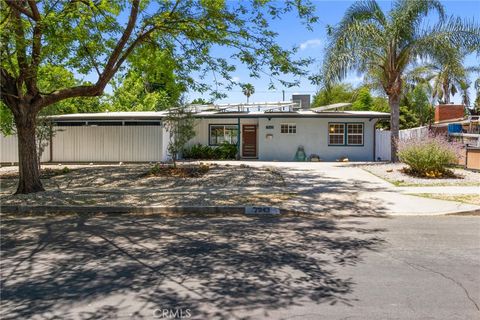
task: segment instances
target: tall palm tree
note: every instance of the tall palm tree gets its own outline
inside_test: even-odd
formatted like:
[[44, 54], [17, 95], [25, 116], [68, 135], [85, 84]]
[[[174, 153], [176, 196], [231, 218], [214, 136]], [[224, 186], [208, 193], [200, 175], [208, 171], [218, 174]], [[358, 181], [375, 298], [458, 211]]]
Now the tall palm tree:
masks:
[[462, 96], [462, 103], [469, 105], [469, 101], [468, 90], [470, 86], [469, 75], [475, 72], [480, 72], [480, 66], [475, 66], [465, 67], [463, 63], [466, 55], [456, 48], [451, 48], [450, 52], [444, 51], [433, 57], [432, 61], [418, 67], [409, 72], [408, 78], [410, 77], [414, 85], [421, 83], [425, 83], [430, 86], [432, 97], [433, 99], [445, 104], [452, 103], [450, 98], [459, 92]]
[[[397, 161], [397, 144], [399, 133], [399, 107], [403, 86], [403, 78], [406, 68], [418, 57], [425, 58], [439, 53], [447, 47], [463, 48], [467, 52], [480, 51], [480, 27], [474, 22], [463, 21], [457, 17], [446, 18], [443, 5], [439, 1], [433, 0], [401, 0], [395, 1], [390, 12], [384, 13], [375, 0], [355, 2], [346, 12], [340, 23], [334, 27], [328, 27], [329, 42], [321, 76], [324, 85], [328, 86], [345, 78], [349, 72], [354, 70], [364, 73], [368, 78], [372, 78], [388, 97], [391, 113], [390, 121], [391, 131], [392, 161]], [[439, 19], [438, 23], [431, 25], [423, 23], [426, 16], [432, 12], [438, 13]]]
[[247, 105], [249, 102], [249, 97], [255, 93], [255, 90], [253, 85], [249, 83], [247, 83], [242, 85], [242, 90], [243, 94], [247, 97]]

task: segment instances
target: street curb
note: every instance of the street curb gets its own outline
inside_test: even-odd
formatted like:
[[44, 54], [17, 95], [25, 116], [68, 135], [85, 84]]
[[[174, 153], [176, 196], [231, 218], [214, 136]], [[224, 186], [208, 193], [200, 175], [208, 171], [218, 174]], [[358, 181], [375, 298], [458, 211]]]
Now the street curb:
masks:
[[214, 215], [225, 215], [232, 216], [236, 215], [259, 216], [309, 215], [308, 213], [289, 209], [279, 208], [281, 214], [245, 214], [246, 206], [64, 206], [60, 205], [54, 206], [36, 206], [14, 205], [1, 205], [0, 210], [1, 214], [33, 214], [37, 215], [58, 214], [157, 214], [169, 216], [196, 215], [201, 215], [205, 216]]
[[[283, 208], [279, 208], [281, 214], [245, 214], [247, 206], [84, 206], [42, 205], [38, 206], [16, 205], [2, 205], [0, 208], [0, 215], [18, 214], [35, 215], [62, 214], [106, 214], [117, 215], [128, 214], [159, 215], [175, 217], [176, 216], [277, 216], [314, 216], [307, 212]], [[388, 214], [386, 215], [392, 217], [401, 216], [464, 216], [469, 215], [476, 216], [480, 216], [480, 209], [475, 209], [471, 210], [457, 211], [434, 214]], [[337, 217], [346, 217], [341, 215]]]
[[476, 215], [480, 216], [480, 209], [472, 209], [474, 210], [470, 210], [455, 212], [446, 213], [443, 215], [453, 216], [470, 215]]

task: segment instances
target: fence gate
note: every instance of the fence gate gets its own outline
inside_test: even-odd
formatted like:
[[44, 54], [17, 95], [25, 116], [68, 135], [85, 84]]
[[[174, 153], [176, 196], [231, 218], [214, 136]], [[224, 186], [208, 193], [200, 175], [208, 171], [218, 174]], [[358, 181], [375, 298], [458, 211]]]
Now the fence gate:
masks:
[[390, 131], [380, 130], [377, 129], [375, 132], [375, 160], [378, 161], [389, 161], [391, 158], [391, 148]]
[[[377, 129], [375, 133], [375, 161], [391, 161], [391, 144], [390, 131]], [[400, 130], [399, 133], [399, 141], [405, 141], [411, 139], [420, 139], [428, 135], [428, 127], [424, 126], [415, 128]]]

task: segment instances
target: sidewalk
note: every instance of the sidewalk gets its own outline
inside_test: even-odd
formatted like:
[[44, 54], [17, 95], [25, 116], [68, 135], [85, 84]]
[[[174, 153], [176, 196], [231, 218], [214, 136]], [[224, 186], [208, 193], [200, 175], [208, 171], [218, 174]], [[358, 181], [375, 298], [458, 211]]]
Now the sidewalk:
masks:
[[427, 187], [395, 187], [394, 189], [399, 192], [411, 194], [431, 193], [440, 194], [477, 194], [480, 198], [480, 186], [431, 186]]

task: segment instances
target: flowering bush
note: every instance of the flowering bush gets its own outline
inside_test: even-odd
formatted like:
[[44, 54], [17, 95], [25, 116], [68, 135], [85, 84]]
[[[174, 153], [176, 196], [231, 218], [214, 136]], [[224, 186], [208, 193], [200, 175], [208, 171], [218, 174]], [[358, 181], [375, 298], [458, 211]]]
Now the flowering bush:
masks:
[[431, 135], [421, 138], [416, 138], [405, 141], [400, 141], [398, 145], [398, 155], [400, 160], [409, 166], [404, 172], [417, 176], [431, 178], [439, 178], [453, 175], [452, 171], [447, 168], [454, 164], [456, 164], [461, 154], [461, 145], [453, 141], [448, 141], [445, 137]]

